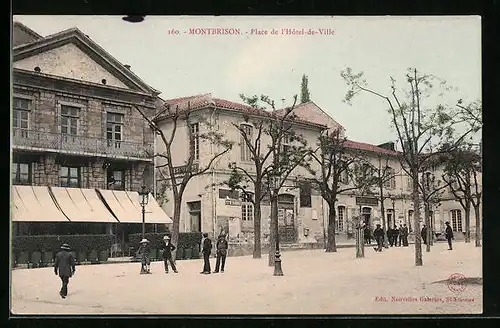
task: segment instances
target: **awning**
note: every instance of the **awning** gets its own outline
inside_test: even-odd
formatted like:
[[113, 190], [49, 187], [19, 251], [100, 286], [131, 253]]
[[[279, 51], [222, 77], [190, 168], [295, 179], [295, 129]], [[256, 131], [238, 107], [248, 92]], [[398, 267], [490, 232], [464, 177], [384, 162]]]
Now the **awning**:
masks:
[[68, 219], [64, 215], [57, 207], [52, 198], [47, 187], [43, 186], [30, 186], [12, 185], [12, 220], [15, 222], [68, 222]]
[[[98, 191], [121, 223], [142, 223], [142, 209], [139, 203], [139, 197], [137, 192], [110, 190], [103, 190], [99, 189]], [[146, 207], [145, 223], [150, 223], [161, 224], [172, 223], [172, 221], [159, 206], [155, 199], [150, 195], [148, 204]]]
[[64, 214], [68, 217], [71, 222], [88, 222], [111, 223], [117, 223], [117, 221], [99, 198], [99, 197], [94, 189], [67, 188], [59, 187], [50, 187], [51, 191], [56, 201]]

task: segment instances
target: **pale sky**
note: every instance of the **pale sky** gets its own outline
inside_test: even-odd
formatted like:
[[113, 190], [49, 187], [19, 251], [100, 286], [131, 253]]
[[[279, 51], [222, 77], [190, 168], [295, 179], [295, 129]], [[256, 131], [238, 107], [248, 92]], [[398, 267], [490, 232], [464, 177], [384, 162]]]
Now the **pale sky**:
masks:
[[[470, 101], [481, 100], [481, 22], [479, 16], [385, 17], [257, 17], [147, 16], [143, 23], [134, 24], [123, 21], [120, 16], [15, 16], [14, 20], [19, 21], [44, 36], [76, 26], [122, 63], [131, 65], [131, 69], [147, 83], [161, 92], [160, 96], [165, 99], [208, 93], [215, 97], [240, 102], [239, 95], [267, 94], [279, 104], [284, 97], [289, 106], [295, 93], [300, 96], [300, 84], [303, 73], [308, 76], [311, 99], [319, 106], [346, 128], [348, 139], [376, 144], [398, 139], [388, 123], [390, 119], [386, 106], [380, 99], [367, 95], [359, 96], [350, 107], [342, 102], [347, 88], [339, 72], [349, 65], [355, 72], [363, 70], [371, 88], [385, 92], [389, 91], [390, 75], [402, 81], [407, 67], [415, 67], [422, 72], [437, 75], [459, 90], [445, 98], [453, 106], [458, 98]], [[278, 30], [286, 28], [305, 29], [333, 29], [335, 35], [251, 35], [251, 29]], [[189, 35], [189, 28], [239, 28], [242, 35]], [[180, 30], [178, 35], [169, 35], [170, 28]]]

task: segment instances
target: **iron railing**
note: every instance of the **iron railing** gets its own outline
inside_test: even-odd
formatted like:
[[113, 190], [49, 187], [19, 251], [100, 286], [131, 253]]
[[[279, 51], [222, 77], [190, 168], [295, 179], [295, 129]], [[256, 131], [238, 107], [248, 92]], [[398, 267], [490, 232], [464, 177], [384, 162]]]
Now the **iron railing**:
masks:
[[132, 157], [137, 158], [148, 158], [153, 152], [152, 146], [136, 142], [119, 141], [88, 137], [68, 135], [64, 134], [30, 130], [18, 129], [13, 129], [12, 143], [13, 149], [32, 148], [36, 148], [57, 151], [61, 153], [69, 153], [74, 154], [89, 153], [94, 155], [124, 157], [128, 158]]

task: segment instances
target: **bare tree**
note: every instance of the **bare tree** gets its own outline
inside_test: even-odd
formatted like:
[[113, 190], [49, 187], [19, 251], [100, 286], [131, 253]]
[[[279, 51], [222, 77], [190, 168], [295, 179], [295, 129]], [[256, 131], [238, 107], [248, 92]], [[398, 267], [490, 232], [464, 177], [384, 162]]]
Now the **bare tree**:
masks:
[[[172, 191], [174, 204], [172, 241], [176, 245], [178, 241], [182, 200], [184, 192], [188, 184], [193, 177], [206, 173], [216, 160], [228, 152], [232, 147], [232, 142], [223, 139], [224, 134], [213, 130], [210, 125], [212, 123], [200, 119], [199, 123], [208, 127], [207, 132], [194, 135], [194, 131], [190, 129], [191, 123], [190, 116], [192, 115], [189, 101], [186, 110], [180, 110], [178, 106], [173, 110], [167, 105], [153, 117], [148, 117], [139, 108], [135, 107], [141, 115], [147, 122], [156, 135], [160, 136], [161, 141], [165, 147], [165, 151], [161, 153], [150, 154], [154, 158], [161, 158], [164, 163], [156, 166], [161, 176], [168, 180], [168, 186]], [[184, 169], [176, 172], [173, 160], [172, 146], [181, 121], [184, 121], [187, 125], [189, 145], [189, 154], [185, 164]], [[203, 140], [222, 147], [222, 150], [212, 155], [205, 167], [200, 167], [195, 161], [196, 159], [195, 150], [197, 140]], [[171, 122], [172, 126], [170, 133], [168, 137], [157, 123], [164, 120]], [[173, 255], [175, 257], [175, 251]]]
[[[405, 75], [407, 87], [404, 91], [404, 97], [400, 97], [396, 85], [396, 80], [391, 77], [391, 94], [388, 96], [369, 88], [363, 77], [363, 73], [353, 74], [351, 68], [342, 71], [341, 75], [346, 82], [349, 88], [346, 94], [345, 102], [350, 103], [353, 97], [361, 92], [376, 96], [388, 104], [392, 125], [395, 129], [402, 148], [402, 154], [399, 158], [404, 171], [410, 176], [413, 181], [412, 199], [414, 206], [415, 254], [415, 266], [423, 266], [420, 230], [420, 212], [421, 200], [419, 192], [419, 174], [429, 157], [438, 152], [446, 152], [476, 129], [470, 128], [457, 139], [455, 135], [455, 126], [459, 123], [455, 118], [453, 109], [439, 103], [434, 106], [426, 104], [434, 88], [434, 82], [439, 79], [432, 75], [418, 73], [417, 69], [409, 69]], [[441, 86], [446, 86], [445, 81], [439, 81]]]
[[313, 165], [307, 166], [309, 172], [312, 176], [311, 180], [329, 206], [328, 224], [327, 233], [326, 252], [337, 252], [335, 237], [336, 209], [337, 198], [339, 194], [357, 190], [367, 182], [360, 177], [366, 178], [368, 175], [360, 175], [353, 179], [357, 171], [354, 171], [354, 165], [362, 162], [363, 160], [359, 152], [347, 146], [347, 139], [342, 135], [340, 130], [336, 130], [331, 132], [326, 131], [318, 137], [317, 148], [309, 155], [315, 167], [319, 167], [319, 174], [313, 167]]
[[479, 183], [478, 175], [481, 170], [481, 161], [480, 156], [471, 149], [470, 145], [464, 145], [462, 149], [457, 149], [447, 154], [448, 160], [445, 168], [445, 172], [443, 178], [455, 198], [461, 205], [465, 212], [465, 242], [470, 243], [470, 217], [471, 207], [474, 207], [476, 219], [476, 246], [480, 247], [480, 208], [482, 193]]
[[[241, 137], [242, 155], [252, 162], [254, 168], [253, 172], [248, 170], [245, 166], [235, 163], [231, 163], [232, 174], [226, 184], [234, 190], [239, 190], [254, 206], [254, 247], [253, 258], [261, 258], [261, 203], [267, 195], [271, 198], [271, 215], [269, 265], [274, 265], [274, 257], [276, 249], [276, 242], [279, 237], [277, 214], [277, 200], [279, 188], [283, 187], [290, 175], [298, 165], [304, 162], [304, 158], [310, 151], [303, 136], [295, 132], [294, 125], [297, 117], [293, 112], [296, 106], [297, 96], [293, 97], [294, 101], [291, 107], [280, 110], [276, 110], [274, 101], [266, 95], [249, 97], [240, 95], [243, 101], [253, 108], [259, 110], [259, 115], [254, 116], [246, 115], [245, 122], [250, 123], [251, 129], [246, 125], [233, 124], [238, 130]], [[281, 177], [276, 185], [270, 188], [270, 181], [276, 177]], [[252, 193], [249, 189], [253, 189]]]

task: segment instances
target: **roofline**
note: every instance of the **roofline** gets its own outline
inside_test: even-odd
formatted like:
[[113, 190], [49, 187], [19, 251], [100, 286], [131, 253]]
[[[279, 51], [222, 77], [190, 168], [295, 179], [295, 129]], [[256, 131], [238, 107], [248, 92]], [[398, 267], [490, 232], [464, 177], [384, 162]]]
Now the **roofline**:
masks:
[[74, 37], [83, 44], [97, 53], [101, 58], [112, 66], [120, 73], [129, 79], [130, 81], [141, 89], [148, 91], [156, 96], [162, 93], [150, 86], [129, 69], [128, 69], [112, 55], [77, 28], [73, 27], [51, 35], [27, 44], [22, 44], [13, 48], [13, 61], [15, 61], [17, 57], [34, 50], [38, 50], [48, 46], [51, 44], [63, 41], [68, 40]]
[[27, 26], [22, 23], [18, 21], [13, 21], [12, 28], [14, 28], [14, 26], [18, 26], [19, 27], [27, 33], [37, 38], [38, 39], [40, 39], [45, 38]]

